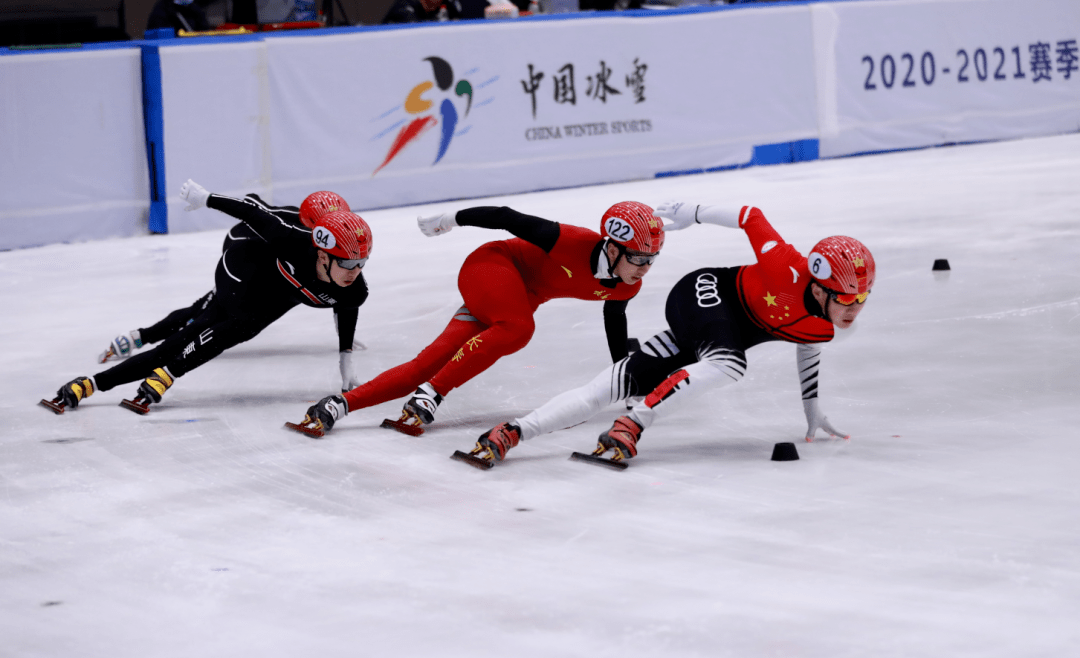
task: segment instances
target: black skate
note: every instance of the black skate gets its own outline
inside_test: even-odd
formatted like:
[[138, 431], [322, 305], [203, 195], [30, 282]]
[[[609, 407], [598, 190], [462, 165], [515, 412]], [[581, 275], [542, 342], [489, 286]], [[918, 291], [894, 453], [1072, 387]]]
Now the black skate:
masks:
[[[626, 416], [622, 416], [614, 421], [612, 428], [599, 436], [597, 448], [590, 454], [573, 452], [570, 459], [624, 471], [628, 465], [625, 460], [632, 458], [637, 454], [636, 444], [639, 439], [643, 428], [630, 418]], [[607, 450], [613, 450], [613, 456], [609, 458], [603, 456]]]
[[79, 403], [83, 398], [91, 396], [95, 390], [93, 381], [88, 377], [79, 377], [66, 384], [57, 391], [56, 397], [51, 400], [41, 399], [39, 404], [51, 410], [58, 415], [63, 414], [66, 408], [77, 408]]
[[616, 470], [624, 470], [628, 467], [628, 463], [623, 460], [621, 454], [617, 454], [610, 458], [601, 456], [607, 449], [602, 446], [598, 446], [596, 450], [591, 454], [578, 452], [572, 452], [570, 459], [572, 460], [581, 461], [592, 464], [602, 466]]
[[384, 419], [380, 425], [381, 428], [393, 429], [399, 432], [413, 436], [419, 436], [423, 434], [424, 430], [421, 426], [423, 423], [419, 416], [405, 409], [398, 420]]
[[156, 368], [151, 375], [142, 382], [134, 399], [125, 399], [118, 405], [141, 415], [148, 414], [150, 403], [160, 403], [163, 393], [173, 384], [174, 379], [166, 368]]
[[468, 453], [457, 450], [451, 455], [451, 459], [464, 462], [482, 470], [489, 470], [494, 466], [495, 459], [490, 450], [482, 446], [478, 442], [474, 448]]
[[421, 436], [424, 431], [421, 425], [433, 423], [434, 414], [443, 399], [427, 382], [420, 385], [408, 402], [404, 406], [401, 416], [397, 421], [385, 419], [379, 427], [392, 429], [413, 436]]
[[304, 420], [300, 424], [289, 422], [284, 423], [284, 428], [292, 430], [303, 434], [312, 438], [323, 438], [325, 434], [322, 421], [318, 419], [312, 419], [310, 415], [305, 415]]
[[126, 358], [135, 350], [143, 346], [138, 330], [134, 330], [128, 335], [123, 334], [114, 338], [107, 349], [98, 356], [99, 364]]
[[496, 461], [502, 461], [509, 449], [516, 446], [520, 442], [521, 432], [518, 426], [508, 423], [502, 423], [480, 436], [473, 450], [468, 453], [460, 451], [455, 451], [451, 458], [484, 470], [490, 469]]
[[151, 398], [145, 396], [140, 388], [138, 394], [132, 399], [123, 399], [119, 405], [120, 406], [141, 415], [146, 415], [149, 410], [149, 405], [153, 402]]

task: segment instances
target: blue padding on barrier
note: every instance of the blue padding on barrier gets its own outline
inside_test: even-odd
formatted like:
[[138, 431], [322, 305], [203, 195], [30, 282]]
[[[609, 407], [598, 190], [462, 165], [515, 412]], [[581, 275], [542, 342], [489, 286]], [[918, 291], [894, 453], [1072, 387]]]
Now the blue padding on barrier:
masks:
[[820, 143], [818, 139], [809, 139], [792, 142], [792, 162], [810, 161], [819, 159], [819, 149]]
[[168, 225], [165, 184], [164, 135], [161, 65], [159, 51], [157, 45], [142, 45], [141, 56], [143, 91], [143, 106], [150, 185], [150, 210], [148, 227], [151, 233], [168, 233]]
[[807, 139], [796, 141], [754, 146], [750, 162], [715, 167], [663, 172], [659, 172], [654, 176], [658, 178], [732, 170], [753, 166], [779, 164], [815, 160], [819, 159], [819, 139]]
[[818, 159], [819, 139], [808, 139], [769, 145], [755, 146], [750, 165], [765, 165], [797, 162]]
[[150, 29], [145, 31], [143, 37], [144, 40], [150, 40], [171, 39], [177, 37], [175, 29], [171, 27], [163, 28]]

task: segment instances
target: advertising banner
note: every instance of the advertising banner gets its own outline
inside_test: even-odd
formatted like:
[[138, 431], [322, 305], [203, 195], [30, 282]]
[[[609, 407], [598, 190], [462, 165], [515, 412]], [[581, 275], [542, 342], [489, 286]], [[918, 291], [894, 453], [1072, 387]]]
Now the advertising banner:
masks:
[[0, 249], [4, 249], [144, 233], [149, 205], [149, 191], [141, 94], [140, 55], [136, 48], [87, 52], [12, 55], [0, 57]]
[[267, 39], [274, 191], [284, 197], [330, 186], [362, 209], [645, 178], [664, 172], [734, 166], [750, 162], [755, 146], [814, 139], [817, 128], [809, 7], [788, 6], [750, 11], [727, 11], [687, 15], [446, 25], [369, 32], [320, 38], [283, 37]]
[[1073, 0], [899, 0], [878, 2], [839, 2], [812, 4], [819, 92], [820, 152], [822, 157], [962, 142], [1003, 139], [1070, 132], [1080, 128], [1080, 3]]

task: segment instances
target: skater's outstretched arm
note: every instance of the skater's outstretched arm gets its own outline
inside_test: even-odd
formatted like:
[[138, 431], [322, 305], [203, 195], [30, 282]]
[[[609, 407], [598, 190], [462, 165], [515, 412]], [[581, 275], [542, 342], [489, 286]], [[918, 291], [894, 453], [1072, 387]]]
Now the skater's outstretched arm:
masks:
[[506, 230], [515, 236], [534, 244], [549, 253], [560, 237], [560, 226], [557, 222], [521, 213], [507, 207], [476, 207], [450, 213], [418, 218], [418, 224], [422, 232], [430, 237], [445, 233], [457, 226], [471, 226], [496, 230]]
[[261, 237], [268, 242], [280, 240], [293, 240], [298, 236], [310, 240], [310, 231], [302, 226], [298, 226], [290, 223], [272, 213], [269, 206], [256, 197], [240, 199], [210, 193], [198, 184], [189, 179], [180, 188], [180, 198], [188, 203], [186, 210], [196, 210], [206, 206], [229, 215], [246, 223]]
[[667, 220], [664, 226], [664, 231], [675, 231], [684, 229], [697, 224], [708, 223], [731, 228], [739, 228], [739, 209], [725, 206], [707, 206], [679, 201], [668, 201], [658, 205], [654, 211], [654, 215]]
[[610, 354], [614, 363], [628, 356], [627, 342], [628, 334], [628, 328], [626, 314], [626, 308], [629, 300], [608, 300], [604, 301], [603, 313], [605, 330]]
[[360, 385], [364, 382], [357, 376], [353, 360], [353, 346], [358, 315], [358, 308], [340, 308], [334, 307], [334, 314], [339, 340], [339, 367], [342, 379], [341, 391], [345, 392]]
[[812, 441], [818, 429], [822, 429], [834, 437], [848, 439], [849, 435], [832, 426], [818, 403], [818, 374], [820, 363], [821, 347], [810, 344], [797, 344], [796, 354], [804, 412], [806, 416], [808, 427], [805, 439], [808, 443]]

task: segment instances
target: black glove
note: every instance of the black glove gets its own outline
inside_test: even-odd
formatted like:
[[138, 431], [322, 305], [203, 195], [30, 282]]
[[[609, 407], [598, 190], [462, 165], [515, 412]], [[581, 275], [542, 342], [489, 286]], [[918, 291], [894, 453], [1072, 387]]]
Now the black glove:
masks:
[[332, 395], [324, 398], [307, 410], [307, 420], [321, 422], [322, 428], [328, 431], [333, 427], [336, 421], [347, 415], [348, 411], [347, 403], [341, 395]]

